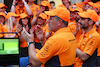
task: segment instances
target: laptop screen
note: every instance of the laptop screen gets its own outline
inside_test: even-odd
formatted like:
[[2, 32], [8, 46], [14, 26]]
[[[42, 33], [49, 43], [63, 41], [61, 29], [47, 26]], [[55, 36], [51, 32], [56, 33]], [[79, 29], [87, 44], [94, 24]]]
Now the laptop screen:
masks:
[[13, 39], [7, 38], [9, 39], [0, 39], [0, 55], [13, 54], [19, 54], [19, 40], [17, 38]]
[[19, 39], [17, 38], [0, 38], [0, 60], [3, 60], [1, 61], [0, 61], [0, 65], [19, 65]]

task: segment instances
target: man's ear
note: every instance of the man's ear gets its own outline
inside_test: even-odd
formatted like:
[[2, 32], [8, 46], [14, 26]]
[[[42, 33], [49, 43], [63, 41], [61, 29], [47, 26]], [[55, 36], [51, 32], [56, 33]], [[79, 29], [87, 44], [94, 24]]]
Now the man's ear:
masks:
[[59, 26], [64, 22], [62, 20], [58, 20], [58, 26]]
[[89, 25], [93, 25], [93, 20], [90, 20], [89, 23]]

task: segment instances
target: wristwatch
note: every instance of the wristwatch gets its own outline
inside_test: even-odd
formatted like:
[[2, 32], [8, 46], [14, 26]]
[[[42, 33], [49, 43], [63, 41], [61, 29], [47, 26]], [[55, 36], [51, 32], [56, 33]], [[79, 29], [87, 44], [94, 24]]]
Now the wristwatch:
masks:
[[33, 43], [34, 44], [36, 43], [34, 42], [27, 42], [27, 47], [29, 47], [29, 45]]

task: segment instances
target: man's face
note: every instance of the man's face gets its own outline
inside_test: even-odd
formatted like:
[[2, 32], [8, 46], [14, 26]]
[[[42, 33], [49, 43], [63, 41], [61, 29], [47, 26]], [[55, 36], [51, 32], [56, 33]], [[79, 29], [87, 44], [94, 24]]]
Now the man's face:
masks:
[[48, 21], [49, 30], [54, 32], [57, 31], [58, 27], [58, 20], [54, 17], [56, 16], [50, 16], [50, 17]]
[[80, 18], [79, 14], [77, 13], [79, 12], [74, 12], [74, 16], [75, 20], [79, 20]]
[[80, 22], [80, 28], [87, 29], [89, 26], [89, 22], [87, 18], [80, 18], [78, 22]]

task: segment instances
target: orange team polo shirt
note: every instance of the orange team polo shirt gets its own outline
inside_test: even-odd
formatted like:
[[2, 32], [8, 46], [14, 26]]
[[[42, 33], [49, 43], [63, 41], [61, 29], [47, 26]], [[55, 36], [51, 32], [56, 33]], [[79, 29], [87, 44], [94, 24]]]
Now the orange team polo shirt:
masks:
[[74, 62], [76, 55], [76, 40], [73, 34], [71, 33], [69, 28], [67, 27], [63, 28], [62, 28], [55, 32], [55, 34], [47, 40], [43, 47], [41, 49], [36, 55], [39, 60], [40, 61], [44, 64], [45, 64], [46, 67], [50, 66], [55, 67], [60, 66], [58, 67], [63, 66], [70, 66], [74, 64]]
[[87, 34], [83, 33], [80, 37], [79, 42], [77, 46], [81, 51], [89, 55], [90, 55], [90, 59], [89, 57], [84, 63], [78, 56], [75, 60], [76, 62], [75, 61], [75, 66], [73, 67], [82, 67], [82, 64], [84, 66], [83, 67], [87, 67], [89, 66], [85, 66], [84, 65], [88, 65], [92, 66], [93, 62], [98, 60], [96, 60], [97, 54], [95, 54], [96, 52], [96, 50], [100, 43], [100, 36], [97, 32], [95, 28], [91, 29]]
[[36, 16], [36, 9], [40, 10], [40, 7], [38, 5], [34, 4], [29, 8], [32, 10], [32, 11], [34, 15], [33, 18]]
[[83, 9], [85, 4], [83, 3], [85, 2], [80, 2], [76, 5], [79, 7]]
[[25, 8], [24, 6], [23, 10], [20, 10], [18, 4], [15, 9], [15, 13], [19, 15], [22, 13], [27, 13]]
[[78, 44], [79, 40], [79, 39], [82, 34], [82, 29], [80, 27], [79, 30], [76, 35], [77, 36], [75, 36]]
[[[2, 28], [2, 32], [8, 32], [7, 26], [5, 25], [3, 25]], [[14, 30], [11, 32], [16, 32], [17, 29], [14, 25]], [[5, 34], [3, 35], [8, 35], [9, 37], [13, 35], [14, 34]], [[17, 36], [16, 35], [16, 37], [17, 37]]]
[[[100, 24], [97, 31], [100, 35]], [[100, 21], [100, 16], [98, 18]]]
[[76, 21], [75, 20], [73, 21], [68, 21], [68, 26], [73, 34], [76, 30]]
[[[0, 23], [0, 33], [2, 32], [2, 28]], [[3, 38], [3, 34], [0, 34], [0, 39], [2, 36]]]

